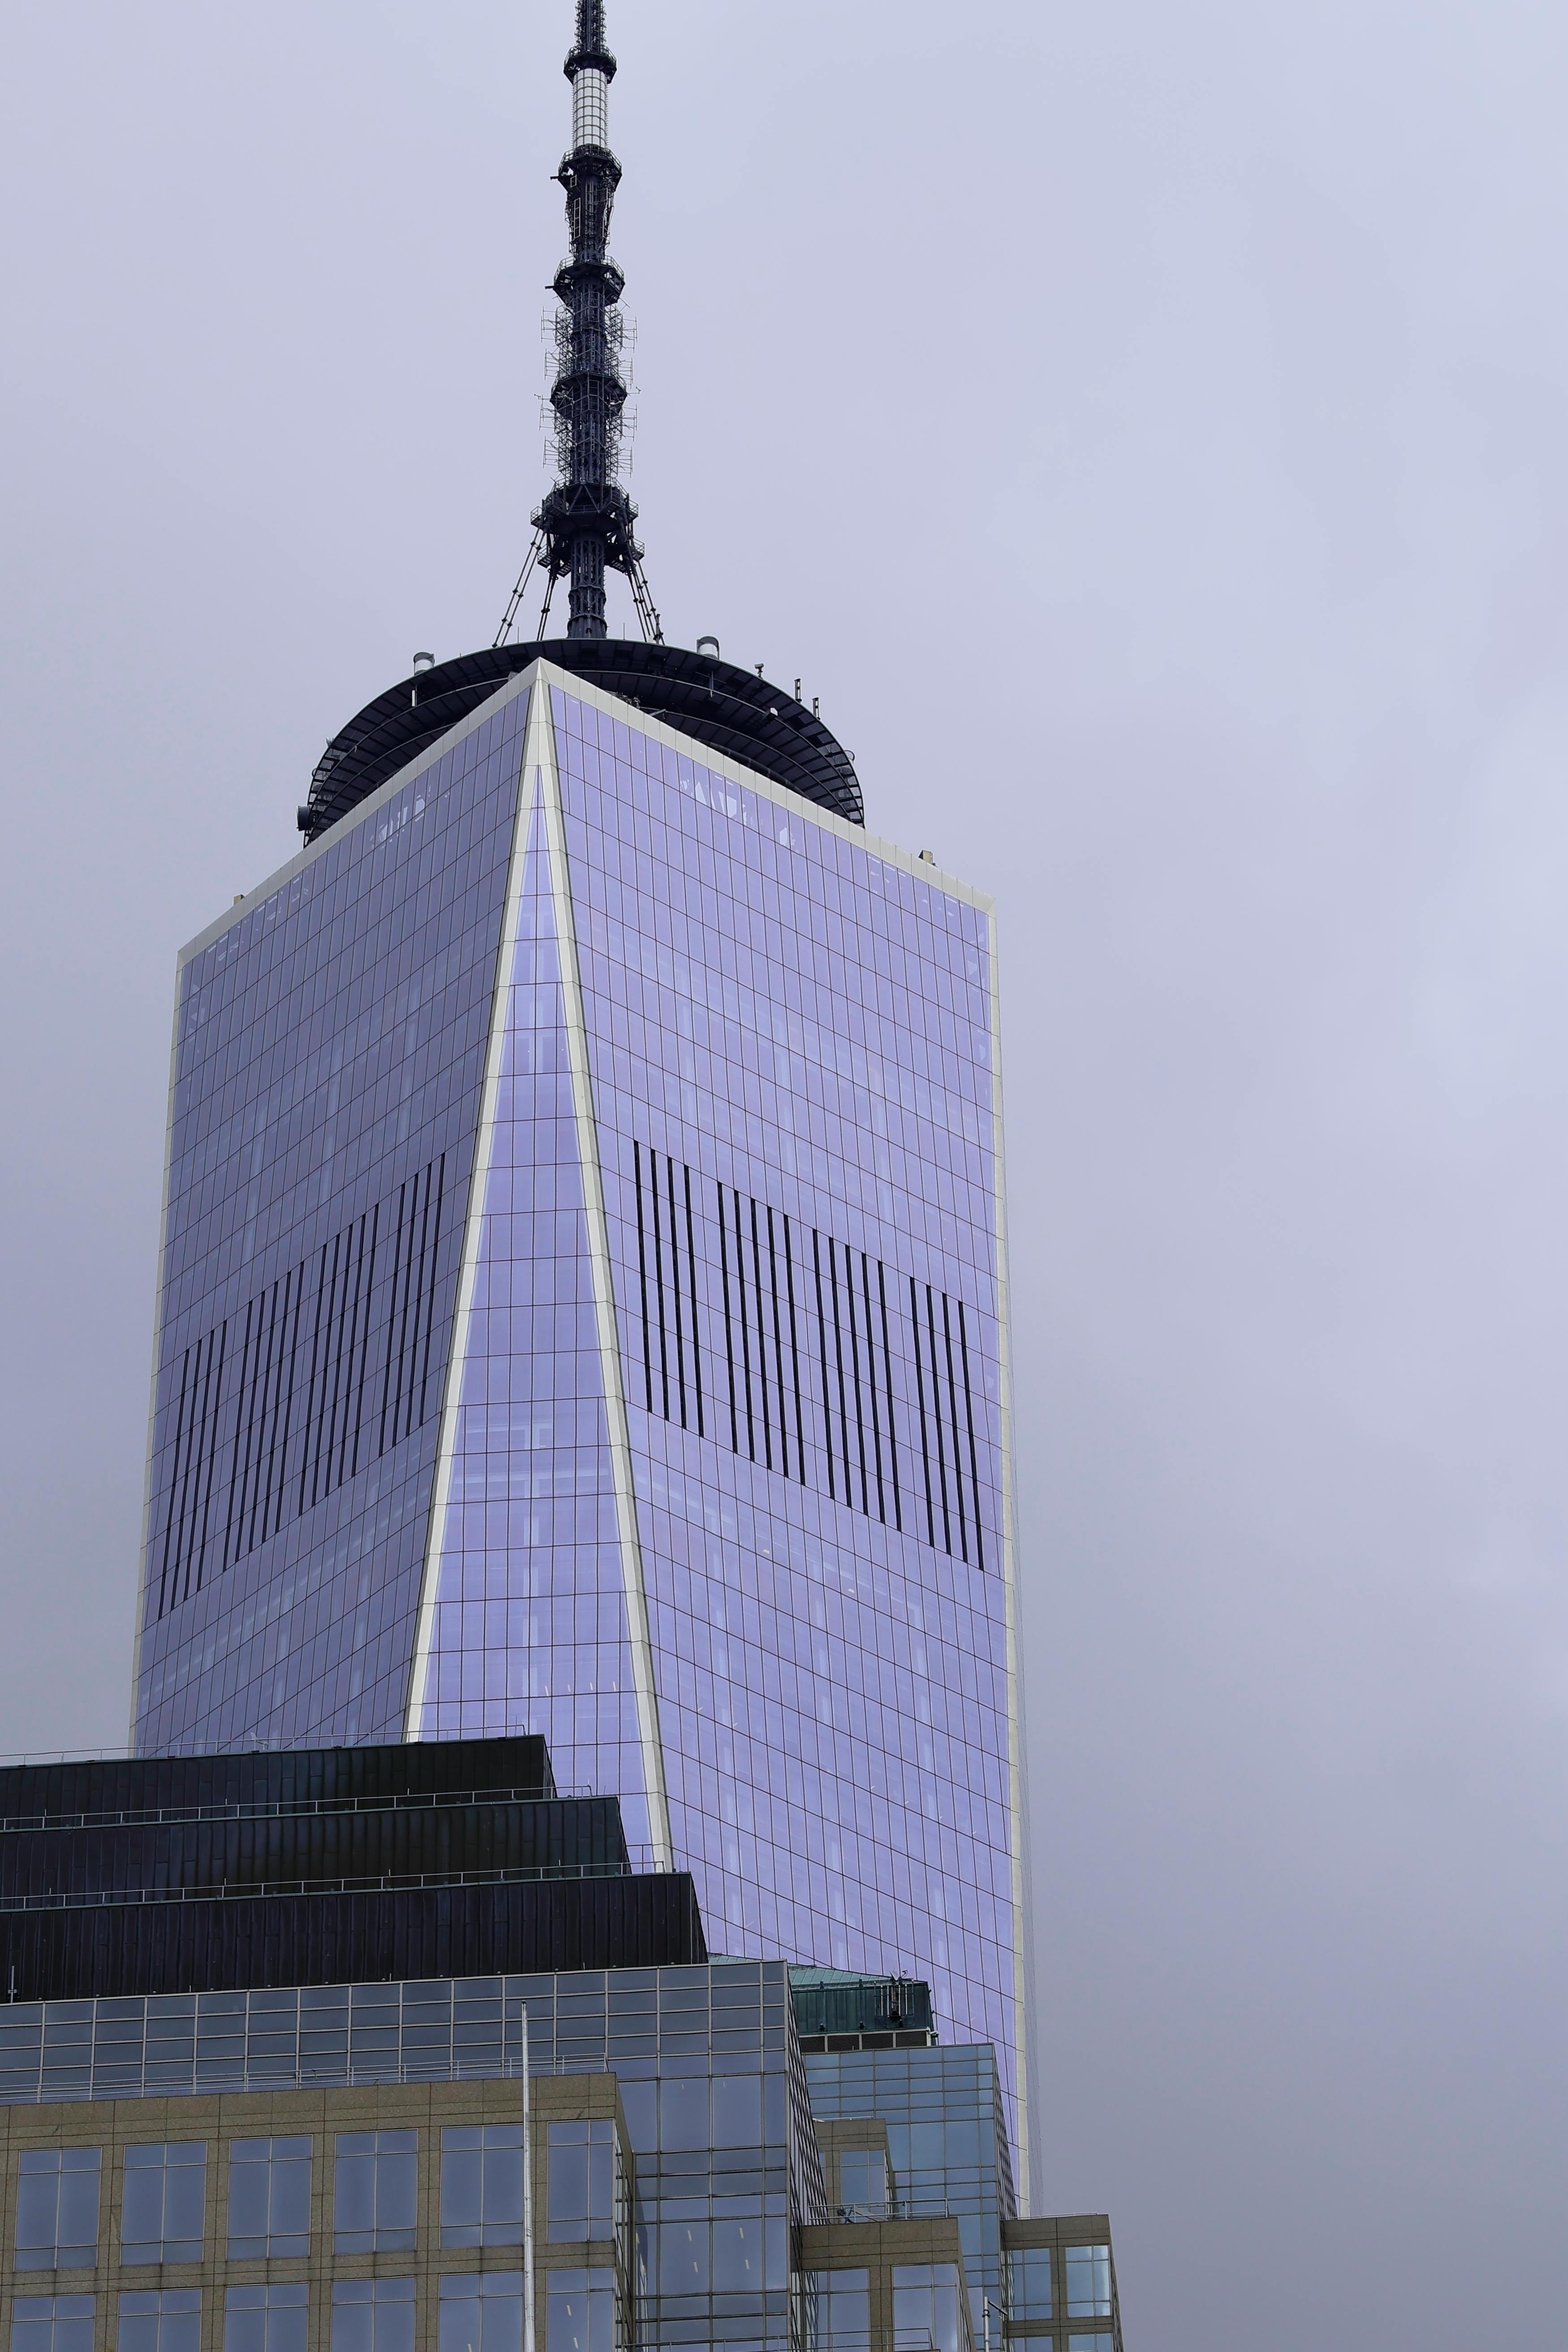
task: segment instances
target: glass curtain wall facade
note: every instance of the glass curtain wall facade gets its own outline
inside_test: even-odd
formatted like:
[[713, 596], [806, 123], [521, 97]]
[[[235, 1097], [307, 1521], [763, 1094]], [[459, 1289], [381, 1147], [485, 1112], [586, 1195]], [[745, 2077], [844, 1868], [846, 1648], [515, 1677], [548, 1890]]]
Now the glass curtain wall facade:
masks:
[[1023, 1900], [994, 940], [990, 905], [973, 891], [541, 664], [195, 943], [181, 965], [137, 1708], [142, 1748], [542, 1732], [562, 1787], [617, 1792], [638, 1858], [692, 1869], [713, 1947], [930, 1979], [943, 2037], [994, 2043], [1020, 2159]]

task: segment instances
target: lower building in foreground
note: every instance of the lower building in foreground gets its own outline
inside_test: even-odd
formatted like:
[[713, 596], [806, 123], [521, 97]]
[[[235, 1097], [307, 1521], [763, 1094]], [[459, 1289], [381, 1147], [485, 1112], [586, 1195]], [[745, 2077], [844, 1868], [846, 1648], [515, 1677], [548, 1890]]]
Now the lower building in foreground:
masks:
[[[0, 2013], [0, 2322], [14, 2352], [625, 2352], [635, 2347], [722, 2346], [767, 2352], [984, 2352], [991, 2336], [1030, 2336], [1034, 2352], [1121, 2352], [1109, 2228], [1102, 2218], [1020, 2219], [996, 2051], [938, 2042], [925, 1983], [708, 1957], [689, 1880], [630, 1869], [614, 1800], [557, 1797], [542, 1741], [520, 1739], [132, 1762], [0, 1773], [0, 1925], [13, 1998]], [[318, 1975], [331, 1952], [357, 1958], [337, 1979]]]

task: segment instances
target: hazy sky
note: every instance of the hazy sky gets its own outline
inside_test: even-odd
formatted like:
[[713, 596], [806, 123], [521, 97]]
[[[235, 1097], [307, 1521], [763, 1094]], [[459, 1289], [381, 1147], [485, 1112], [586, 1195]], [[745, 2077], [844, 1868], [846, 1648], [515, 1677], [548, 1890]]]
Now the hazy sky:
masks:
[[[858, 758], [873, 826], [995, 892], [1005, 922], [1009, 1156], [1049, 2210], [1110, 2208], [1131, 2352], [1562, 2345], [1568, 2047], [1568, 1516], [1563, 1489], [1568, 928], [1568, 16], [1544, 0], [1125, 0], [1097, 7], [611, 0], [621, 257], [642, 388], [633, 487], [668, 632], [803, 683]], [[0, 1748], [123, 1738], [175, 947], [293, 851], [293, 811], [325, 739], [423, 646], [448, 656], [492, 637], [540, 491], [543, 289], [561, 250], [568, 0], [78, 1], [6, 9], [1, 142], [5, 1153], [0, 1179]]]

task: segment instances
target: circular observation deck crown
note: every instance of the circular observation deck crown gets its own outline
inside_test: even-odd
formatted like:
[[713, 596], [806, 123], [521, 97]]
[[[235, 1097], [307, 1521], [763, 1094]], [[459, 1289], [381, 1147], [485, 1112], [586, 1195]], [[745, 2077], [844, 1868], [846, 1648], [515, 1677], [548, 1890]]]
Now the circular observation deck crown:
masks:
[[490, 647], [419, 670], [372, 700], [331, 740], [312, 775], [308, 799], [298, 814], [305, 840], [313, 841], [532, 661], [542, 658], [852, 824], [864, 824], [863, 803], [851, 761], [826, 727], [798, 701], [757, 676], [715, 657], [658, 644], [611, 639], [551, 639], [543, 642]]

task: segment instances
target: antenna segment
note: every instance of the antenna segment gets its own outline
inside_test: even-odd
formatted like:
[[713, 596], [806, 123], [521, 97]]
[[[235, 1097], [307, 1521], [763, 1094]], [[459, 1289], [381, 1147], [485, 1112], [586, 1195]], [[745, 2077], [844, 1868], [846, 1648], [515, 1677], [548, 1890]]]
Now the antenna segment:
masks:
[[[607, 252], [608, 226], [622, 168], [608, 145], [607, 93], [617, 67], [605, 42], [604, 0], [576, 0], [576, 41], [563, 66], [573, 90], [573, 147], [555, 175], [565, 191], [571, 255], [555, 274], [557, 364], [550, 398], [554, 411], [559, 478], [533, 517], [549, 592], [563, 576], [570, 581], [568, 638], [606, 637], [605, 572], [616, 569], [628, 579], [645, 639], [663, 643], [634, 532], [637, 510], [618, 481], [622, 423], [627, 388], [621, 372], [623, 275]], [[508, 635], [516, 611], [516, 599], [502, 627]]]

